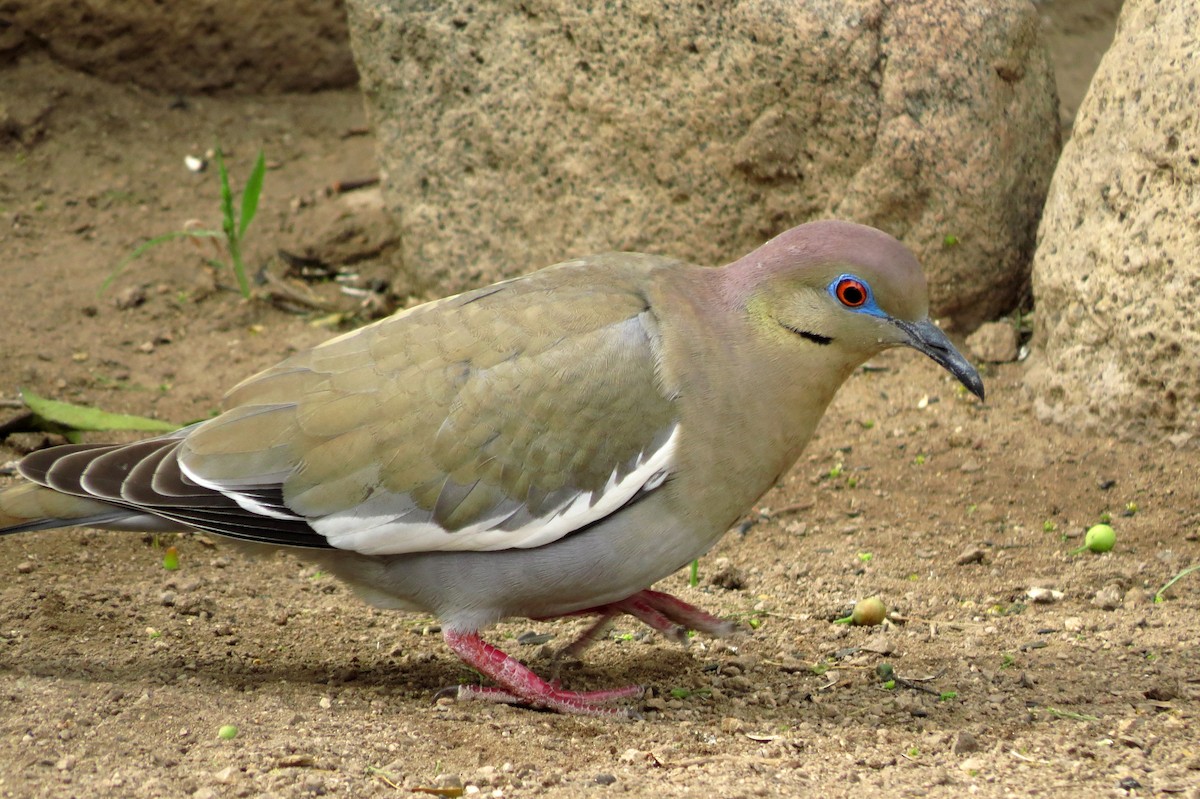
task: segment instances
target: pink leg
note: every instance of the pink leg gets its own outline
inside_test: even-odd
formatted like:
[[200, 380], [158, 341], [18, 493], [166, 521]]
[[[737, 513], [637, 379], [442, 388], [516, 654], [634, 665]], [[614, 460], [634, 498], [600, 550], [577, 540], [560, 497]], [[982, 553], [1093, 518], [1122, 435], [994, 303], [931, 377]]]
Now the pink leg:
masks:
[[694, 630], [715, 637], [725, 637], [732, 634], [736, 629], [736, 624], [718, 618], [667, 593], [650, 590], [643, 590], [630, 599], [637, 598], [656, 611], [687, 630]]
[[606, 610], [600, 614], [599, 618], [571, 643], [561, 648], [554, 654], [555, 668], [556, 673], [559, 660], [566, 657], [577, 658], [599, 639], [601, 635], [620, 612], [615, 610]]
[[617, 602], [580, 611], [575, 615], [596, 614], [601, 617], [574, 641], [561, 650], [555, 657], [571, 656], [577, 657], [597, 640], [605, 628], [618, 614], [625, 613], [635, 617], [663, 635], [684, 645], [688, 642], [687, 631], [694, 630], [715, 637], [726, 637], [736, 630], [736, 624], [718, 618], [667, 593], [646, 589]]
[[601, 706], [605, 703], [626, 699], [642, 694], [640, 686], [584, 692], [564, 691], [543, 680], [517, 660], [485, 642], [473, 631], [447, 630], [443, 632], [445, 641], [462, 660], [498, 684], [499, 688], [459, 686], [457, 694], [459, 699], [480, 699], [509, 703], [525, 703], [534, 707], [572, 714], [607, 716], [630, 715], [628, 710]]

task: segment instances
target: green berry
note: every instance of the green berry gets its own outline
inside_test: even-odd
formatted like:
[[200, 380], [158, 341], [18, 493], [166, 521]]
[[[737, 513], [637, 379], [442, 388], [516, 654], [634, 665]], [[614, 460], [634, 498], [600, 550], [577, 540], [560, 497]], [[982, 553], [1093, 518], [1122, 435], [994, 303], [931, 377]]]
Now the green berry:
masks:
[[1108, 524], [1097, 524], [1088, 529], [1085, 535], [1085, 547], [1093, 553], [1101, 553], [1111, 551], [1114, 547], [1116, 539], [1115, 530]]
[[873, 596], [859, 601], [854, 607], [851, 616], [853, 624], [861, 626], [873, 626], [882, 623], [886, 617], [887, 611], [883, 602], [877, 597]]

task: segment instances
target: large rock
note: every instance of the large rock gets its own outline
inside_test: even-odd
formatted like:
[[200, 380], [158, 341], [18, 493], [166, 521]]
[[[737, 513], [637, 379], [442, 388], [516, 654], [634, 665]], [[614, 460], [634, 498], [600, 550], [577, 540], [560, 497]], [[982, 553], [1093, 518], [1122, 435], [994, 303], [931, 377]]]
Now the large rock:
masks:
[[1171, 436], [1176, 443], [1200, 431], [1200, 110], [1200, 10], [1192, 0], [1126, 0], [1113, 46], [1104, 58], [1083, 103], [1053, 181], [1039, 235], [1033, 278], [1036, 330], [1027, 383], [1035, 392], [1040, 417], [1075, 428], [1132, 436]]
[[545, 266], [568, 255], [608, 249], [652, 250], [715, 265], [738, 256], [783, 229], [810, 218], [837, 215], [881, 226], [915, 247], [930, 273], [935, 311], [966, 328], [1012, 307], [1026, 282], [1037, 220], [1059, 145], [1054, 88], [1035, 10], [1024, 0], [964, 4], [953, 0], [828, 0], [687, 4], [642, 0], [616, 4], [545, 0], [516, 4], [477, 0], [348, 0], [351, 37], [379, 139], [387, 200], [401, 220], [407, 264], [444, 290]]
[[180, 93], [221, 90], [248, 92], [277, 91], [307, 91], [354, 84], [357, 76], [349, 46], [344, 10], [340, 0], [284, 0], [270, 3], [257, 0], [186, 0], [182, 2], [131, 2], [127, 0], [7, 0], [0, 4], [0, 60], [30, 48], [45, 48], [61, 63], [113, 82], [131, 82], [154, 91]]

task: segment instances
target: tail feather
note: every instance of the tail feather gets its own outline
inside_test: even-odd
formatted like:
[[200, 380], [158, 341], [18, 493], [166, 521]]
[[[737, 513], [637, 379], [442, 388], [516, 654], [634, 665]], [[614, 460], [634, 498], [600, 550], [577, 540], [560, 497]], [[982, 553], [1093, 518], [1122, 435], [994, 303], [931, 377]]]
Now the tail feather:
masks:
[[70, 445], [32, 452], [17, 465], [20, 473], [32, 482], [0, 491], [0, 535], [72, 526], [87, 526], [118, 530], [155, 531], [202, 530], [247, 541], [287, 546], [329, 548], [329, 542], [312, 528], [303, 517], [289, 513], [257, 513], [257, 508], [283, 507], [282, 486], [267, 485], [239, 496], [252, 498], [250, 509], [217, 487], [199, 484], [182, 472], [177, 455], [189, 428], [168, 435], [124, 445]]
[[33, 483], [27, 483], [0, 491], [0, 535], [80, 525], [85, 526], [100, 526], [113, 524], [123, 517], [134, 515], [129, 510], [115, 507], [109, 504], [85, 498], [67, 495]]

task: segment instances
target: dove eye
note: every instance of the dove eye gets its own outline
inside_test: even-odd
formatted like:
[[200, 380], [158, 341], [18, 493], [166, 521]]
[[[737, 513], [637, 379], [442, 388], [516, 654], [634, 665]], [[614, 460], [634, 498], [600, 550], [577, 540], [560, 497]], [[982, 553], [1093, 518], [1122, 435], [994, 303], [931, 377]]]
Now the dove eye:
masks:
[[849, 308], [859, 308], [866, 304], [870, 295], [866, 284], [854, 277], [844, 276], [836, 282], [833, 293], [838, 300], [845, 306]]

